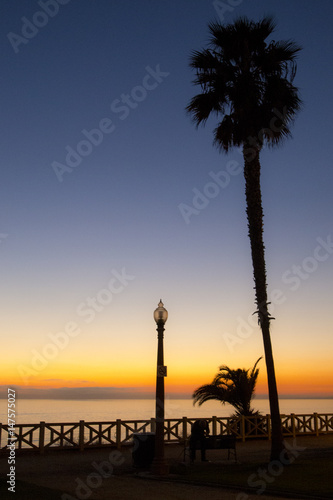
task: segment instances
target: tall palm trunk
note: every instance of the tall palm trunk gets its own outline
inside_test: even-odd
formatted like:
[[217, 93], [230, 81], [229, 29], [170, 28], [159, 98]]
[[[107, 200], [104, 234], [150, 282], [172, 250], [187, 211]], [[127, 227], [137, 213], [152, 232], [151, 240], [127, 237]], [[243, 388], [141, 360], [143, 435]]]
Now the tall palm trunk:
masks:
[[256, 300], [258, 311], [259, 323], [262, 331], [267, 373], [272, 430], [271, 460], [277, 460], [284, 449], [277, 387], [270, 334], [270, 316], [268, 311], [266, 271], [263, 236], [263, 214], [260, 183], [260, 163], [259, 158], [260, 148], [256, 148], [245, 144], [243, 149], [244, 161], [244, 169], [246, 200], [246, 207], [252, 258], [255, 287]]

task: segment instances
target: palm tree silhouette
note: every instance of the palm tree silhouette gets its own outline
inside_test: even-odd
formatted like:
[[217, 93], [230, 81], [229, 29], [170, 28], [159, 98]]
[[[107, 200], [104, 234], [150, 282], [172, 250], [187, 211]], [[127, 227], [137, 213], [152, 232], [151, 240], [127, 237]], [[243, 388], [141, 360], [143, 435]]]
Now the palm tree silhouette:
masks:
[[225, 365], [220, 366], [219, 372], [214, 378], [211, 384], [202, 385], [193, 392], [193, 404], [197, 403], [201, 406], [205, 402], [211, 400], [215, 400], [219, 401], [223, 404], [228, 403], [236, 409], [235, 416], [251, 416], [258, 415], [258, 412], [251, 408], [251, 401], [254, 395], [255, 388], [259, 372], [257, 365], [262, 358], [260, 357], [256, 362], [249, 374], [249, 369], [232, 369]]
[[263, 215], [260, 180], [260, 152], [265, 145], [276, 145], [284, 138], [290, 136], [290, 125], [301, 104], [297, 88], [292, 84], [296, 71], [296, 56], [300, 49], [293, 41], [272, 41], [268, 44], [266, 40], [276, 28], [271, 17], [264, 17], [260, 22], [254, 22], [242, 17], [234, 23], [224, 26], [219, 23], [209, 23], [211, 37], [209, 49], [193, 52], [190, 65], [196, 72], [195, 84], [200, 86], [202, 92], [192, 98], [187, 108], [196, 125], [205, 124], [209, 116], [216, 114], [220, 121], [214, 131], [214, 142], [224, 153], [234, 146], [243, 148], [246, 206], [255, 286], [255, 298], [259, 323], [262, 332], [267, 372], [272, 429], [271, 459], [278, 459], [281, 451], [284, 449], [274, 364], [270, 334], [270, 322], [272, 318], [268, 309], [266, 270], [263, 237]]

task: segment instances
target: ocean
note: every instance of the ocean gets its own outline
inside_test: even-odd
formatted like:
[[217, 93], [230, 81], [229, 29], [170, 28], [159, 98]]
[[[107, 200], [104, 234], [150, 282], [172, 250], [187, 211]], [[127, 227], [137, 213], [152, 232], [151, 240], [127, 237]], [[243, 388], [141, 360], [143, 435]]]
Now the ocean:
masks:
[[[16, 424], [32, 424], [44, 421], [49, 423], [68, 422], [77, 422], [82, 419], [88, 422], [113, 421], [117, 419], [128, 420], [145, 420], [155, 416], [155, 399], [134, 399], [66, 400], [17, 399], [16, 404]], [[223, 405], [215, 400], [204, 403], [201, 407], [192, 405], [192, 399], [166, 399], [165, 406], [165, 418], [180, 418], [184, 416], [193, 418], [204, 417], [209, 418], [213, 416], [222, 417], [229, 417], [234, 411], [230, 405]], [[333, 413], [333, 399], [280, 399], [280, 414], [291, 414]], [[258, 399], [253, 400], [253, 407], [263, 414], [269, 413], [269, 404], [268, 399]], [[3, 399], [0, 403], [0, 422], [7, 424], [7, 401]]]

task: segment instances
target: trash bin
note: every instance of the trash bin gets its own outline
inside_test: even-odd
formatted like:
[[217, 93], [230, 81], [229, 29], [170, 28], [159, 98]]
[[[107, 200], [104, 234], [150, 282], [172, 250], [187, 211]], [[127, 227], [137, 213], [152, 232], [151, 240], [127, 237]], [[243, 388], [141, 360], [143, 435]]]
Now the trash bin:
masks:
[[137, 433], [133, 434], [133, 446], [132, 455], [134, 466], [143, 467], [150, 466], [152, 462], [154, 457], [155, 447], [155, 433], [150, 432], [146, 433]]

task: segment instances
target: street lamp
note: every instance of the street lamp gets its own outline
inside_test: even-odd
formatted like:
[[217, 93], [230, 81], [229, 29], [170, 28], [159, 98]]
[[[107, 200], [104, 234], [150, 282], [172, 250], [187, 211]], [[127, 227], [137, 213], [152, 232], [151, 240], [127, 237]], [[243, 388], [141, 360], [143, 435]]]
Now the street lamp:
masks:
[[158, 339], [157, 362], [156, 391], [156, 419], [155, 442], [155, 454], [152, 466], [152, 472], [158, 475], [166, 475], [169, 471], [168, 465], [164, 456], [164, 379], [167, 375], [167, 368], [164, 364], [163, 346], [164, 328], [165, 323], [168, 317], [168, 313], [163, 304], [161, 299], [157, 308], [154, 312], [154, 319], [157, 325]]

